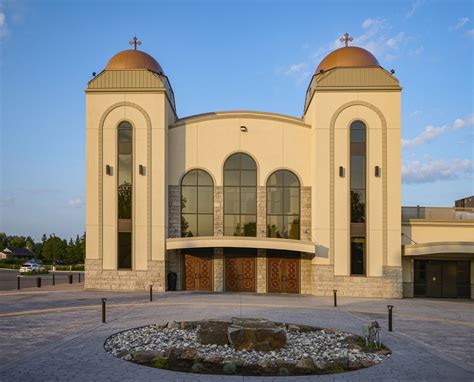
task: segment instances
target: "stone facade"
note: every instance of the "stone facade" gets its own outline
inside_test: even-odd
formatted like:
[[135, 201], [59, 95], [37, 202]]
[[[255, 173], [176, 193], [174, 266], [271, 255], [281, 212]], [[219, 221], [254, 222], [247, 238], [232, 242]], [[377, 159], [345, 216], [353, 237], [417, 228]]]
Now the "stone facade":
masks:
[[144, 271], [130, 270], [102, 270], [102, 260], [98, 259], [86, 259], [85, 264], [86, 277], [84, 285], [85, 289], [117, 290], [126, 291], [143, 291], [148, 290], [151, 284], [154, 290], [160, 292], [165, 291], [165, 261], [148, 261], [148, 270]]
[[169, 192], [168, 193], [168, 236], [171, 238], [176, 238], [181, 236], [181, 214], [180, 191], [180, 186], [174, 185], [169, 185], [168, 188]]
[[414, 287], [412, 282], [403, 282], [403, 297], [411, 298], [414, 297]]
[[300, 220], [300, 239], [303, 241], [311, 241], [311, 187], [301, 187], [301, 200], [300, 215], [301, 213]]
[[215, 186], [214, 189], [214, 236], [223, 236], [224, 233], [223, 200], [223, 186]]
[[313, 290], [312, 294], [319, 296], [332, 296], [333, 290], [337, 290], [338, 296], [367, 297], [392, 298], [402, 298], [402, 267], [384, 267], [383, 273], [383, 277], [341, 276], [334, 276], [334, 269], [332, 265], [312, 265], [312, 280]]
[[314, 255], [303, 253], [301, 253], [300, 266], [300, 294], [312, 294], [312, 287], [311, 262]]
[[267, 233], [266, 222], [266, 186], [258, 186], [257, 189], [257, 218], [256, 237], [266, 237]]
[[214, 292], [224, 292], [224, 257], [223, 248], [214, 248], [213, 269], [214, 277], [213, 284]]
[[[168, 250], [166, 254], [166, 276], [170, 272], [175, 272], [177, 275], [177, 279], [176, 290], [182, 290], [184, 273], [184, 269], [181, 252], [180, 250]], [[169, 289], [167, 277], [166, 278], [166, 290]]]
[[267, 293], [267, 258], [265, 249], [257, 249], [256, 270], [257, 273], [256, 278], [256, 289], [257, 293]]

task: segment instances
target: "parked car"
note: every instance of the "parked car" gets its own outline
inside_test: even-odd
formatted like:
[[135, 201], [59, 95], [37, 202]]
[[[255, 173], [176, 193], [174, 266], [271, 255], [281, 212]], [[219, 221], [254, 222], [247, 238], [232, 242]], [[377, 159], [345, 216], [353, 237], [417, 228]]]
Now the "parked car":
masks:
[[39, 264], [33, 263], [25, 263], [20, 267], [19, 271], [20, 273], [39, 272], [42, 268], [43, 267]]

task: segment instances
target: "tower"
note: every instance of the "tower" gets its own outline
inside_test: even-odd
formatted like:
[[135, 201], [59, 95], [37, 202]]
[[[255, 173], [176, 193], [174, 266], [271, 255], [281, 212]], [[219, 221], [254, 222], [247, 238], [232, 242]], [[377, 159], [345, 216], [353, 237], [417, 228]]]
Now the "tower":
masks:
[[159, 63], [151, 55], [136, 49], [141, 43], [135, 38], [130, 42], [134, 49], [122, 51], [112, 57], [103, 71], [89, 82], [86, 91], [86, 230], [87, 234], [86, 251], [86, 288], [109, 289], [145, 289], [152, 284], [159, 290], [165, 290], [165, 242], [167, 234], [167, 181], [166, 177], [167, 127], [175, 121], [176, 115], [173, 92], [168, 79]]

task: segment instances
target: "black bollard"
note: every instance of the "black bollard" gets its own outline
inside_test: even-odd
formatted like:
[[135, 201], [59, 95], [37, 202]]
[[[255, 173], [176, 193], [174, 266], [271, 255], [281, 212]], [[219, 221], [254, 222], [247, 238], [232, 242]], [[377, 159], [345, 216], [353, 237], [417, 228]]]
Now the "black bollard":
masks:
[[337, 307], [337, 290], [333, 290], [334, 302], [334, 306]]
[[37, 277], [36, 280], [36, 286], [39, 288], [41, 288], [41, 277]]
[[150, 288], [149, 291], [149, 297], [151, 303], [153, 300], [153, 285], [150, 285], [149, 288]]
[[81, 283], [81, 274], [79, 271], [78, 276], [78, 282]]
[[106, 321], [106, 300], [107, 300], [106, 298], [102, 298], [102, 323], [105, 323]]
[[55, 285], [55, 274], [53, 271], [52, 278], [52, 285]]
[[392, 332], [393, 331], [392, 318], [393, 305], [387, 305], [388, 311], [388, 331]]
[[69, 274], [68, 277], [69, 284], [72, 284], [73, 282], [73, 275], [71, 274]]
[[17, 289], [20, 290], [20, 276], [17, 276]]

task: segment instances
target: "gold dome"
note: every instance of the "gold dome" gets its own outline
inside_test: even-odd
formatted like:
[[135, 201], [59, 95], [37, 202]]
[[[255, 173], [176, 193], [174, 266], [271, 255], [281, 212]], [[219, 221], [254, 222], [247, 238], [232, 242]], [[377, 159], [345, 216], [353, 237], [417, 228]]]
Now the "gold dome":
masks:
[[340, 48], [328, 54], [321, 62], [316, 70], [316, 74], [320, 73], [321, 70], [325, 71], [339, 67], [379, 67], [380, 65], [372, 53], [360, 47], [346, 46], [347, 47]]
[[105, 69], [108, 70], [117, 70], [140, 69], [146, 69], [154, 72], [158, 74], [164, 74], [163, 70], [159, 63], [150, 55], [142, 51], [136, 50], [125, 50], [118, 53], [111, 58], [108, 63]]

